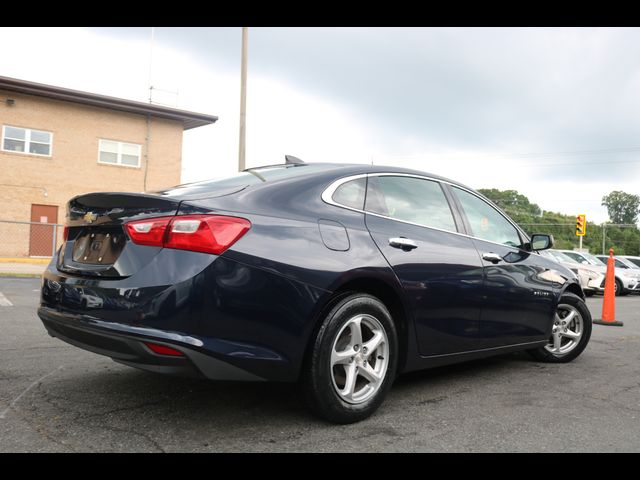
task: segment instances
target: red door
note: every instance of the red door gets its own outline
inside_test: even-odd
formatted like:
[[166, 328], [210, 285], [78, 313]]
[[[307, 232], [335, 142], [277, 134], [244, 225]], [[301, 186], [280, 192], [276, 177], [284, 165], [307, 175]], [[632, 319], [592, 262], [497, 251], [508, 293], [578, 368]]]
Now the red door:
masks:
[[[31, 224], [30, 231], [29, 256], [52, 256], [54, 248], [53, 241], [54, 229], [54, 225], [39, 225]], [[53, 224], [57, 223], [58, 213], [58, 207], [56, 206], [31, 204], [31, 222]]]

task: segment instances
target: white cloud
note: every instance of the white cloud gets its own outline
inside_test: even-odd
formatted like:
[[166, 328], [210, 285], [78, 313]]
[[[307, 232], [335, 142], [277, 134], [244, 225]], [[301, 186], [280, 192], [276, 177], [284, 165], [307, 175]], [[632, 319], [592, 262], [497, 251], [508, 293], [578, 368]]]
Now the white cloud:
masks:
[[[403, 166], [449, 177], [475, 188], [517, 189], [546, 210], [586, 214], [595, 221], [606, 220], [606, 210], [600, 206], [600, 198], [616, 188], [637, 194], [638, 163], [603, 163], [589, 167], [589, 162], [617, 159], [633, 161], [635, 152], [627, 152], [627, 157], [543, 154], [549, 150], [587, 150], [591, 133], [603, 145], [590, 148], [630, 146], [638, 126], [636, 88], [640, 83], [640, 65], [621, 50], [636, 33], [623, 29], [495, 29], [468, 31], [464, 29], [413, 29], [403, 41], [415, 41], [415, 51], [404, 48], [396, 58], [393, 40], [403, 32], [388, 29], [379, 37], [376, 29], [349, 31], [290, 31], [307, 43], [294, 54], [286, 49], [291, 43], [285, 30], [255, 29], [250, 41], [247, 118], [247, 166], [281, 162], [285, 153], [310, 161], [369, 163]], [[180, 108], [219, 116], [218, 123], [185, 132], [183, 146], [183, 182], [228, 175], [236, 171], [238, 151], [240, 35], [236, 49], [213, 41], [191, 48], [171, 42], [173, 30], [162, 28], [163, 42], [157, 41], [153, 49], [152, 83], [156, 89], [154, 99]], [[76, 28], [0, 28], [0, 44], [4, 45], [0, 74], [141, 101], [148, 99], [150, 36], [145, 29], [133, 36]], [[353, 50], [329, 52], [322, 49], [349, 41]], [[211, 30], [188, 30], [190, 42]], [[413, 52], [420, 57], [419, 62], [404, 64]], [[599, 178], [609, 170], [616, 183]], [[229, 66], [235, 50], [239, 54], [235, 68]], [[267, 43], [276, 35], [277, 52]], [[291, 58], [308, 63], [288, 66]], [[306, 54], [312, 46], [318, 61]], [[554, 169], [550, 163], [571, 163]], [[544, 152], [537, 156], [518, 155], [530, 152]], [[375, 39], [372, 52], [368, 39]], [[177, 96], [160, 90], [178, 91]]]

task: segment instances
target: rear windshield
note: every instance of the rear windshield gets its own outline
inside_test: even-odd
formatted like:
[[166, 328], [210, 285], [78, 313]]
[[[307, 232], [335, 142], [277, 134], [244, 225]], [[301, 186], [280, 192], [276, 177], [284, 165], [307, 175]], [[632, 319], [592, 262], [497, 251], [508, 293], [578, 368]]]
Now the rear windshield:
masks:
[[293, 177], [329, 169], [332, 165], [322, 164], [306, 164], [302, 165], [282, 165], [261, 167], [244, 171], [228, 177], [216, 178], [177, 186], [163, 191], [155, 192], [160, 194], [169, 196], [180, 195], [186, 195], [209, 192], [224, 190], [230, 192], [239, 190], [251, 185]]

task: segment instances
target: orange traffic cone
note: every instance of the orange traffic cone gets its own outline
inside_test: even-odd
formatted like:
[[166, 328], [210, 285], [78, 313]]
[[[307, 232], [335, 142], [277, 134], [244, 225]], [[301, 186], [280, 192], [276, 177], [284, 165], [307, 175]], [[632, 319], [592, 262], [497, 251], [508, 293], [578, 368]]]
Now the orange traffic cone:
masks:
[[613, 255], [614, 251], [610, 248], [609, 253], [609, 258], [607, 264], [607, 268], [605, 281], [604, 298], [602, 312], [602, 318], [594, 320], [592, 323], [601, 325], [616, 326], [623, 326], [623, 322], [615, 320], [615, 265]]

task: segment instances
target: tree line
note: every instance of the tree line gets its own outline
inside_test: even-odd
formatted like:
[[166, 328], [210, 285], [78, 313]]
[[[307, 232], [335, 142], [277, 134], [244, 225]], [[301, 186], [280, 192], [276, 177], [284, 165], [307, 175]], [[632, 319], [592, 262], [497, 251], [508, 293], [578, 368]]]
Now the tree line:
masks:
[[[583, 238], [583, 247], [595, 254], [608, 253], [609, 248], [613, 248], [616, 255], [640, 255], [640, 231], [637, 224], [640, 211], [640, 196], [620, 191], [614, 191], [602, 198], [602, 205], [607, 208], [610, 221], [597, 224], [590, 222], [588, 216], [586, 234]], [[514, 190], [484, 189], [477, 190], [491, 200], [502, 209], [529, 234], [536, 233], [548, 233], [554, 235], [556, 249], [572, 249], [579, 247], [579, 238], [575, 234], [575, 229], [576, 215], [568, 215], [557, 212], [543, 211], [536, 203], [531, 203], [527, 197]]]

